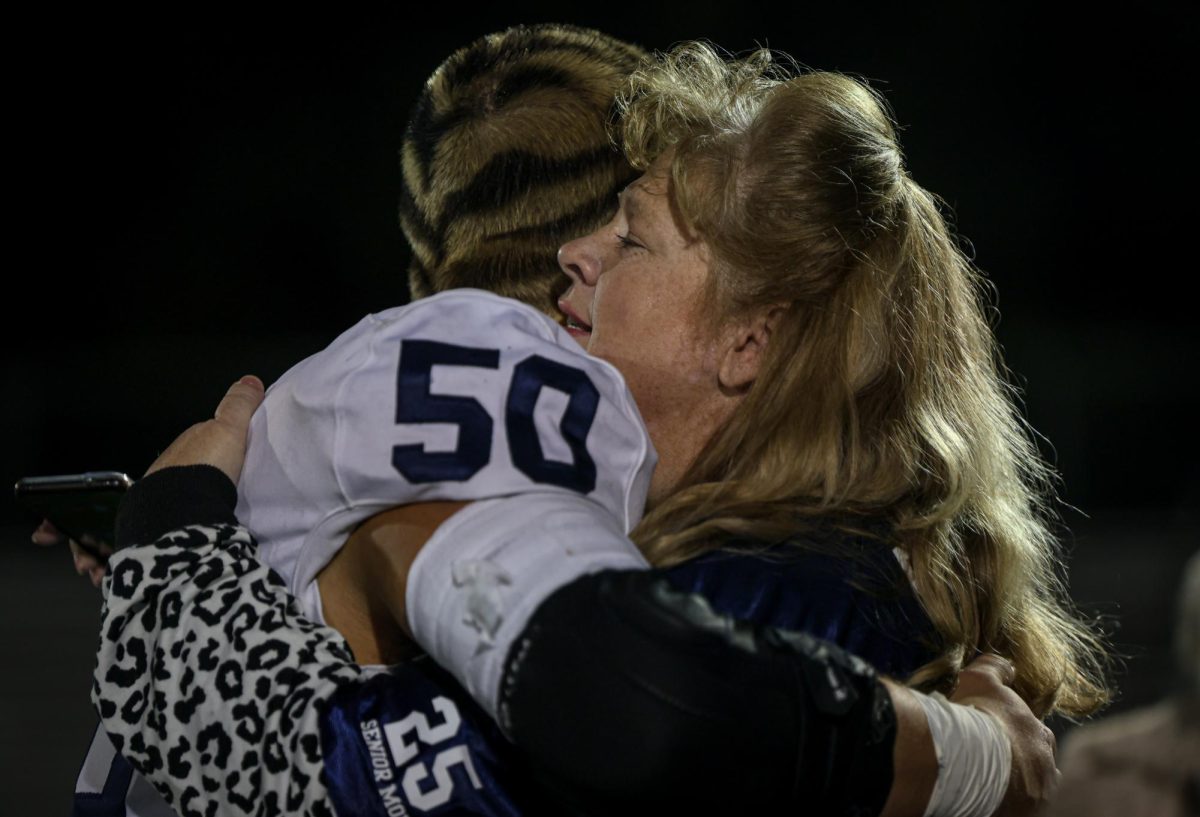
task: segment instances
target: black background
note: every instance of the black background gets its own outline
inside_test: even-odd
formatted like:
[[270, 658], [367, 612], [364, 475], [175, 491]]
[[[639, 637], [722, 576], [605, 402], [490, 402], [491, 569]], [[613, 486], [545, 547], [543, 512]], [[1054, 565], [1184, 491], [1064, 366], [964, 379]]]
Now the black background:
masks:
[[[594, 13], [510, 5], [479, 15], [447, 7], [442, 20], [417, 24], [410, 10], [315, 16], [175, 11], [175, 17], [110, 12], [14, 21], [6, 119], [8, 212], [0, 479], [114, 468], [138, 476], [180, 430], [209, 415], [228, 385], [245, 372], [271, 380], [367, 313], [405, 302], [406, 248], [397, 226], [398, 146], [407, 113], [426, 76], [456, 47], [517, 22], [563, 21], [592, 26], [655, 49], [700, 36], [737, 53], [762, 43], [788, 52], [810, 67], [850, 72], [882, 90], [894, 109], [912, 175], [947, 201], [964, 244], [997, 287], [998, 335], [1045, 454], [1059, 469], [1072, 594], [1087, 611], [1106, 616], [1124, 661], [1117, 670], [1125, 707], [1152, 700], [1169, 688], [1168, 636], [1178, 568], [1195, 548], [1200, 480], [1193, 423], [1197, 350], [1192, 292], [1196, 140], [1188, 123], [1195, 107], [1195, 14], [1141, 5], [1122, 18], [1064, 17], [1009, 7], [835, 10], [793, 3], [789, 12], [701, 2], [597, 8]], [[13, 802], [46, 803], [45, 813], [62, 813], [91, 724], [86, 702], [97, 598], [62, 554], [28, 546], [29, 521], [7, 500], [0, 503], [3, 657], [0, 764]]]

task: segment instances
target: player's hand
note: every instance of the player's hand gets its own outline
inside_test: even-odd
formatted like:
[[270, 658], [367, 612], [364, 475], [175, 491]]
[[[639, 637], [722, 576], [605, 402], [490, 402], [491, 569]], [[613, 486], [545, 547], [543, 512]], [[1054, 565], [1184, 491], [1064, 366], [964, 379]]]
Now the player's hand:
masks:
[[1055, 764], [1056, 740], [1053, 732], [1038, 719], [1029, 707], [1010, 687], [1016, 673], [1011, 663], [997, 655], [983, 655], [973, 661], [960, 673], [957, 687], [950, 700], [955, 703], [972, 705], [995, 716], [1003, 726], [1012, 744], [1012, 767], [1008, 788], [1000, 807], [995, 813], [996, 817], [1011, 817], [1033, 814], [1050, 800], [1058, 784], [1060, 774]]
[[147, 471], [146, 476], [167, 467], [203, 464], [213, 465], [221, 470], [236, 484], [239, 478], [245, 456], [247, 436], [252, 415], [264, 398], [264, 387], [260, 379], [248, 374], [232, 385], [219, 404], [212, 419], [194, 425], [181, 434], [154, 462]]
[[45, 518], [31, 536], [33, 542], [41, 546], [60, 546], [66, 541], [73, 556], [74, 566], [78, 575], [87, 574], [93, 586], [98, 588], [107, 570], [107, 557], [114, 551], [109, 543], [94, 541], [89, 537], [84, 539], [87, 549], [58, 530], [51, 521]]

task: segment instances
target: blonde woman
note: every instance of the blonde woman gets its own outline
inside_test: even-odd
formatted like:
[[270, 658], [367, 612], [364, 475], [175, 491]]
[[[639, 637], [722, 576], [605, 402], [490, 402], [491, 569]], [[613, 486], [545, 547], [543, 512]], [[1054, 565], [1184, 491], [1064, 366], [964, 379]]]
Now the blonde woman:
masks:
[[[866, 86], [840, 74], [813, 72], [789, 78], [765, 52], [729, 64], [704, 45], [689, 45], [632, 76], [624, 96], [621, 142], [631, 163], [648, 172], [624, 197], [629, 202], [662, 196], [672, 217], [647, 227], [663, 237], [656, 248], [638, 234], [626, 205], [611, 224], [563, 248], [559, 258], [573, 284], [563, 301], [574, 314], [594, 316], [594, 324], [578, 335], [589, 351], [618, 365], [638, 398], [672, 486], [654, 505], [632, 536], [653, 564], [673, 565], [738, 542], [792, 542], [801, 550], [828, 526], [856, 529], [858, 519], [885, 520], [887, 544], [899, 549], [941, 641], [940, 654], [909, 679], [918, 685], [947, 680], [978, 650], [996, 651], [1017, 665], [1016, 688], [1037, 712], [1084, 716], [1106, 701], [1094, 636], [1068, 609], [1058, 576], [1058, 547], [1047, 525], [1052, 475], [1037, 453], [1004, 380], [998, 348], [984, 314], [984, 280], [958, 250], [932, 196], [909, 177], [885, 103]], [[667, 382], [692, 390], [658, 419], [647, 393], [661, 396]], [[678, 328], [664, 345], [652, 345], [627, 327], [662, 338], [654, 323]], [[697, 372], [718, 383], [704, 403], [696, 394]], [[735, 358], [719, 358], [723, 334], [733, 339]], [[690, 279], [669, 268], [682, 263], [695, 272]]]

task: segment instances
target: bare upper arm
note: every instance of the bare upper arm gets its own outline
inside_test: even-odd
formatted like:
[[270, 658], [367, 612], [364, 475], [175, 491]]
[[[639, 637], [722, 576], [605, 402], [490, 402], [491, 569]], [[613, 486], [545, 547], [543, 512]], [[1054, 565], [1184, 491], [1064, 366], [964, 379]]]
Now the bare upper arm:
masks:
[[376, 514], [358, 527], [317, 578], [326, 622], [345, 637], [359, 664], [391, 664], [413, 653], [406, 613], [406, 590], [408, 574], [418, 552], [442, 523], [468, 502], [433, 502], [398, 506]]

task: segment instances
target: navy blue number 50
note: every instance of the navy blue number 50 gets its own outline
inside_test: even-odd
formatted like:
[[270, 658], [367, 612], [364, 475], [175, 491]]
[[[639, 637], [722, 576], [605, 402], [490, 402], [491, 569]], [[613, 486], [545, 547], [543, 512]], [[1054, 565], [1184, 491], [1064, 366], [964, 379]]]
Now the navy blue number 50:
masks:
[[[584, 371], [535, 354], [515, 365], [506, 402], [504, 419], [512, 464], [532, 480], [588, 493], [595, 488], [596, 466], [585, 445], [599, 405], [599, 393]], [[458, 441], [454, 451], [428, 452], [421, 443], [393, 446], [392, 465], [412, 483], [468, 480], [489, 463], [494, 420], [475, 398], [431, 393], [432, 366], [441, 365], [499, 369], [499, 350], [455, 345], [432, 341], [402, 340], [397, 385], [396, 424], [447, 423], [458, 426]], [[574, 459], [568, 463], [545, 458], [532, 415], [542, 388], [551, 387], [568, 395], [568, 403], [558, 428]]]

